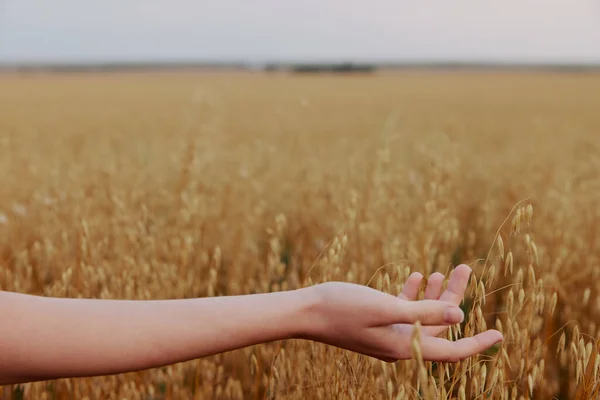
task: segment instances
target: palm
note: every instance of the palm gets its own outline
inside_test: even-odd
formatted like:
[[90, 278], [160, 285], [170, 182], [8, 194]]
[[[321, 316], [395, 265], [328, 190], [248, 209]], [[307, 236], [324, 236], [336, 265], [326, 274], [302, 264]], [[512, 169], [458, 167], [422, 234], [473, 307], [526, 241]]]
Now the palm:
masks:
[[[461, 265], [454, 270], [449, 280], [446, 290], [442, 292], [443, 283], [445, 278], [441, 273], [434, 273], [429, 277], [424, 296], [425, 300], [441, 300], [459, 306], [463, 299], [471, 271], [467, 266]], [[407, 280], [403, 287], [402, 291], [397, 297], [404, 301], [416, 301], [423, 276], [418, 273], [413, 273]], [[439, 326], [426, 326], [422, 327], [422, 334], [428, 336], [438, 336], [445, 332], [449, 327], [441, 325]], [[393, 328], [404, 334], [411, 334], [413, 327], [411, 324], [395, 324]]]

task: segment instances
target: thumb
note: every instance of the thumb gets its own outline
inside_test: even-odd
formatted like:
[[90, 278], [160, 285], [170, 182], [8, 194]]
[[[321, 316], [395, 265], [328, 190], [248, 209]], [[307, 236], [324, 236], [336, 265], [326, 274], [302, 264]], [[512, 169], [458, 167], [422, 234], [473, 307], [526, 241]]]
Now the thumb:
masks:
[[464, 312], [457, 306], [443, 301], [435, 300], [424, 300], [407, 302], [400, 301], [396, 310], [392, 317], [394, 321], [390, 323], [402, 323], [413, 324], [418, 321], [423, 325], [450, 325], [462, 322], [464, 319]]

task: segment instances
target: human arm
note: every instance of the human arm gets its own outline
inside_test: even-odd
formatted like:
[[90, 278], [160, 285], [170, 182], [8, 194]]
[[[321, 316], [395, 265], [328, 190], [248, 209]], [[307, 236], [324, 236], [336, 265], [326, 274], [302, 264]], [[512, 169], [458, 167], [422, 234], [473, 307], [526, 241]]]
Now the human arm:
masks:
[[0, 385], [61, 378], [108, 375], [147, 369], [203, 357], [260, 343], [289, 338], [300, 332], [304, 307], [308, 300], [302, 290], [264, 294], [173, 300], [141, 301], [51, 298], [6, 292], [0, 292], [0, 317], [5, 323], [0, 326]]
[[[461, 301], [470, 271], [463, 270], [450, 280], [449, 291], [440, 294], [441, 287], [430, 290], [429, 299], [413, 302], [412, 293], [420, 280], [412, 275], [399, 298], [364, 286], [334, 282], [291, 291], [250, 295], [176, 300], [141, 301], [47, 298], [0, 291], [0, 319], [11, 322], [0, 325], [0, 385], [70, 377], [82, 377], [124, 373], [167, 365], [275, 340], [298, 338], [317, 341], [389, 361], [410, 357], [411, 324], [417, 321], [434, 330], [422, 340], [422, 353], [425, 359], [436, 361], [456, 361], [475, 355], [501, 340], [502, 334], [492, 330], [454, 342], [435, 337], [436, 332], [442, 332], [448, 325], [460, 322], [464, 316], [456, 304]], [[445, 320], [446, 309], [453, 310], [454, 317]]]

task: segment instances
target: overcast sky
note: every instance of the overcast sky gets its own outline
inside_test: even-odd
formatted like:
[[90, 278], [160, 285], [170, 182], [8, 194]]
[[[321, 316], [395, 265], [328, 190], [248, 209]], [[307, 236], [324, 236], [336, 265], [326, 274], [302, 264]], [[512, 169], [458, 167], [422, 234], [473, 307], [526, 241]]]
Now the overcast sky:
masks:
[[534, 62], [600, 62], [600, 0], [348, 0], [221, 0], [209, 2], [200, 0], [0, 0], [0, 62], [60, 61], [113, 61], [193, 59], [262, 61], [269, 60], [443, 60], [466, 60]]

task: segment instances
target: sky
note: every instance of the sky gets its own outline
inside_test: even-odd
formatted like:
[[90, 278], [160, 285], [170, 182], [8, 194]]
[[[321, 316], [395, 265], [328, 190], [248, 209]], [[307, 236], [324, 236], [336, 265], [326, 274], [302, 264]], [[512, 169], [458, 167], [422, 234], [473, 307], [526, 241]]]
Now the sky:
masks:
[[200, 0], [0, 0], [0, 63], [32, 63], [196, 60], [261, 62], [276, 61], [468, 61], [538, 63], [600, 63], [600, 0], [365, 0], [220, 0], [211, 2]]

